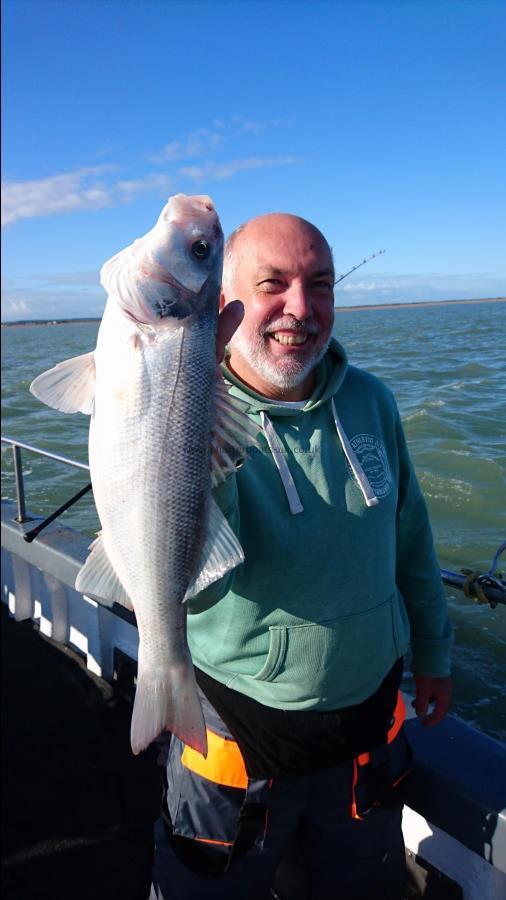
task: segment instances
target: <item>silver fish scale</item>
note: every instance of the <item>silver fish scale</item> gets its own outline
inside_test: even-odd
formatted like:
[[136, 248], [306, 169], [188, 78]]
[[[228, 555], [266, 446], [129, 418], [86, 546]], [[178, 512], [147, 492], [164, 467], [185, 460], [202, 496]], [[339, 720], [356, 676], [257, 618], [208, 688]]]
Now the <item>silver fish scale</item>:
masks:
[[[114, 483], [114, 489], [105, 492], [110, 501], [109, 508], [99, 508], [108, 553], [116, 570], [123, 573], [124, 586], [134, 602], [144, 658], [162, 655], [187, 652], [184, 634], [185, 610], [181, 603], [196, 566], [204, 537], [210, 485], [210, 449], [215, 373], [214, 316], [208, 312], [190, 326], [168, 332], [154, 342], [145, 341], [140, 348], [130, 403], [120, 422], [109, 421], [104, 423], [98, 406], [90, 434], [90, 458], [103, 453], [105, 443], [109, 444], [108, 455], [115, 467], [95, 467], [102, 480]], [[93, 449], [98, 434], [100, 446]]]

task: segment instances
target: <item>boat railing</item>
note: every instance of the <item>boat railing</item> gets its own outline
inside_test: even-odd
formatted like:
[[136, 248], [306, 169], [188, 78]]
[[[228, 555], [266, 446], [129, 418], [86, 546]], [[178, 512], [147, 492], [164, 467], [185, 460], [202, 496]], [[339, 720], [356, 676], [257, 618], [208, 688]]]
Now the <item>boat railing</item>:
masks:
[[[90, 468], [89, 465], [32, 445], [25, 443], [13, 438], [1, 435], [1, 442], [12, 446], [16, 496], [16, 500], [17, 512], [16, 521], [21, 524], [29, 521], [26, 511], [24, 484], [24, 479], [22, 467], [22, 460], [21, 451], [25, 450], [33, 453], [73, 467], [81, 469], [89, 472]], [[73, 502], [80, 497], [77, 496], [70, 501]], [[61, 506], [59, 511], [63, 512], [64, 510]], [[56, 517], [54, 513], [51, 521]], [[67, 503], [65, 508], [72, 504]], [[83, 495], [80, 491], [78, 495]], [[48, 524], [48, 520], [43, 520]]]
[[[440, 572], [443, 583], [450, 587], [456, 588], [478, 603], [489, 603], [492, 608], [499, 604], [506, 604], [506, 583], [496, 569], [499, 557], [506, 549], [506, 542], [499, 546], [489, 571], [485, 573], [463, 568], [459, 574], [441, 567]], [[51, 459], [89, 472], [89, 465], [52, 452], [22, 442], [6, 436], [1, 436], [1, 442], [11, 445], [13, 452], [17, 513], [16, 521], [21, 524], [29, 521], [26, 511], [21, 451], [25, 450]], [[47, 526], [91, 489], [91, 483], [89, 483], [34, 528], [24, 534], [24, 539], [29, 543]]]

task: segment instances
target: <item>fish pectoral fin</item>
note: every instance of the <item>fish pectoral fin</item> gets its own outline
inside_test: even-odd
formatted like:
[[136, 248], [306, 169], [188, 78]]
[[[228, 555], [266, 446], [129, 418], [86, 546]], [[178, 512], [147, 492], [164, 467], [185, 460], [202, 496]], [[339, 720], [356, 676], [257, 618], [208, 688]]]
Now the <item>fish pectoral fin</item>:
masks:
[[184, 602], [194, 596], [222, 577], [229, 571], [244, 561], [244, 553], [238, 540], [216, 502], [211, 497], [208, 525], [205, 539], [195, 576], [189, 585], [184, 598]]
[[212, 437], [212, 480], [213, 486], [224, 480], [243, 463], [248, 446], [258, 446], [257, 435], [260, 430], [251, 420], [245, 411], [246, 405], [243, 401], [230, 395], [226, 383], [218, 370], [215, 393], [215, 406], [216, 414]]
[[94, 410], [95, 380], [95, 368], [94, 351], [66, 360], [38, 376], [30, 385], [30, 393], [49, 406], [67, 413], [78, 412], [91, 415]]
[[90, 546], [90, 552], [85, 563], [78, 573], [75, 584], [76, 590], [88, 594], [117, 603], [131, 610], [134, 608], [129, 596], [120, 581], [107, 555], [101, 532]]

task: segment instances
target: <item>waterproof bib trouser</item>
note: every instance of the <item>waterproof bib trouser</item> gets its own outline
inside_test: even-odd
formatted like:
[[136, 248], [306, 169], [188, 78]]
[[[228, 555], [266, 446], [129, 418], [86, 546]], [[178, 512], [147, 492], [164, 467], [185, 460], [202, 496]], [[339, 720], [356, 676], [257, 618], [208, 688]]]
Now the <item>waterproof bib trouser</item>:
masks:
[[306, 897], [321, 900], [400, 900], [404, 875], [404, 849], [401, 827], [400, 784], [409, 766], [409, 753], [403, 727], [404, 705], [400, 693], [387, 743], [353, 760], [312, 774], [264, 779], [249, 779], [240, 750], [225, 724], [206, 699], [202, 698], [210, 746], [207, 759], [172, 737], [166, 770], [167, 788], [162, 815], [155, 828], [156, 851], [150, 900], [258, 900], [267, 896], [287, 847], [296, 839], [298, 860], [305, 863], [297, 878], [306, 880]]

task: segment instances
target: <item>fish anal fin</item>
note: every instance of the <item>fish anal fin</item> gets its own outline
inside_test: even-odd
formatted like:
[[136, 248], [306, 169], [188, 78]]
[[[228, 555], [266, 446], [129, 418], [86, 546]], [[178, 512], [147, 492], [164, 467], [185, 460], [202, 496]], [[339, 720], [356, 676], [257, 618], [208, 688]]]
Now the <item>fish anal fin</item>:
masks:
[[95, 370], [94, 351], [66, 360], [38, 376], [30, 385], [30, 393], [49, 406], [67, 413], [80, 412], [91, 415], [94, 410], [95, 380]]
[[216, 502], [211, 497], [207, 531], [195, 575], [188, 587], [184, 599], [185, 601], [194, 596], [222, 577], [228, 572], [244, 561], [244, 553], [238, 540]]
[[132, 611], [133, 607], [131, 600], [120, 581], [106, 553], [101, 532], [90, 546], [90, 552], [85, 563], [78, 573], [75, 584], [76, 590], [106, 600], [117, 603]]

